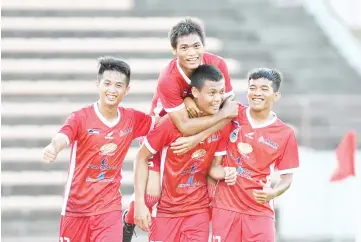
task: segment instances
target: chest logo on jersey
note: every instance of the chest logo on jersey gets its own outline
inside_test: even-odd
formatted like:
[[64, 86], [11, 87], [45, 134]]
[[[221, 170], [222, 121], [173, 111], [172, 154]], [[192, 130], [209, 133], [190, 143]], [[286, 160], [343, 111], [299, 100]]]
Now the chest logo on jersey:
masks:
[[100, 130], [98, 129], [88, 129], [87, 133], [88, 132], [90, 134], [97, 134], [97, 136], [100, 132]]
[[254, 132], [250, 132], [246, 134], [245, 133], [245, 137], [249, 139], [252, 139], [253, 141], [254, 137]]
[[238, 134], [241, 128], [238, 122], [236, 121], [232, 121], [232, 122], [236, 127], [231, 133], [229, 138], [232, 143], [236, 142], [238, 137]]
[[244, 155], [245, 155], [249, 154], [253, 152], [253, 149], [251, 145], [247, 143], [240, 142], [237, 144], [237, 148], [240, 153]]
[[218, 135], [211, 135], [207, 140], [208, 143], [210, 143], [218, 141], [220, 138], [220, 136]]
[[205, 156], [206, 152], [204, 149], [198, 149], [200, 150], [196, 150], [191, 156], [192, 159], [198, 159], [204, 156]]
[[106, 139], [114, 139], [113, 134], [115, 132], [112, 131], [106, 135], [105, 138]]
[[112, 155], [115, 150], [117, 149], [117, 145], [113, 143], [107, 143], [109, 144], [104, 144], [100, 149], [101, 154], [104, 155]]
[[278, 145], [279, 146], [276, 142], [272, 141], [269, 139], [267, 139], [262, 136], [258, 139], [258, 142], [266, 145], [274, 149], [278, 149]]
[[132, 132], [132, 128], [128, 128], [124, 130], [122, 130], [119, 132], [119, 136], [122, 137]]
[[195, 175], [191, 175], [188, 179], [186, 183], [182, 183], [177, 186], [180, 188], [189, 187], [193, 187], [200, 186], [201, 184], [201, 182], [197, 181], [195, 181], [194, 176]]

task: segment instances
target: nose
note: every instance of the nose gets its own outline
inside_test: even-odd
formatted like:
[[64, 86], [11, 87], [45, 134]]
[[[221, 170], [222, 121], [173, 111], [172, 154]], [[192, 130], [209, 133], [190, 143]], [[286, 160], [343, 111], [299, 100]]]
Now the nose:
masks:
[[196, 51], [194, 47], [190, 47], [189, 49], [188, 47], [188, 54], [187, 52], [188, 56], [191, 56], [196, 55]]
[[218, 103], [219, 101], [219, 103], [222, 102], [223, 98], [223, 95], [219, 93], [217, 93], [216, 95], [215, 93], [214, 100], [213, 101]]
[[107, 92], [114, 93], [116, 92], [116, 88], [115, 85], [109, 85], [107, 91]]

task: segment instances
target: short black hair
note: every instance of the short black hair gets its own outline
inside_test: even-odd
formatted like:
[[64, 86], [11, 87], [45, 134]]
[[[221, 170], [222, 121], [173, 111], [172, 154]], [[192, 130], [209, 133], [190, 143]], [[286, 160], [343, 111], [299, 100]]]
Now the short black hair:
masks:
[[98, 58], [98, 63], [99, 67], [98, 72], [98, 80], [102, 74], [107, 70], [120, 72], [126, 76], [126, 83], [128, 87], [130, 81], [131, 71], [130, 66], [125, 62], [117, 58], [109, 56], [104, 56], [106, 57], [102, 57]]
[[205, 32], [203, 27], [199, 21], [195, 19], [187, 18], [183, 20], [182, 20], [172, 27], [169, 33], [169, 37], [171, 44], [171, 46], [175, 49], [177, 46], [178, 38], [192, 34], [197, 34], [200, 38], [203, 45], [205, 45]]
[[252, 79], [254, 80], [258, 79], [263, 78], [270, 80], [272, 83], [273, 90], [276, 92], [279, 91], [281, 84], [283, 78], [282, 73], [274, 69], [264, 68], [255, 68], [257, 69], [252, 69], [248, 74], [248, 81]]
[[191, 82], [190, 86], [193, 87], [198, 88], [196, 89], [201, 90], [203, 87], [206, 80], [211, 81], [218, 82], [222, 80], [223, 79], [223, 75], [221, 71], [217, 68], [214, 66], [206, 64], [205, 64], [198, 66], [193, 73], [191, 77]]

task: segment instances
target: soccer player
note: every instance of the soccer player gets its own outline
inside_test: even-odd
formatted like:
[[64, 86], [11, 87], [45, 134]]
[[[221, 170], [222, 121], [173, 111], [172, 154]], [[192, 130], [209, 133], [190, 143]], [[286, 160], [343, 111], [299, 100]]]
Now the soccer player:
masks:
[[[224, 138], [219, 130], [213, 134], [184, 155], [176, 155], [172, 150], [167, 148], [175, 140], [182, 135], [178, 128], [174, 125], [169, 114], [161, 119], [160, 123], [146, 137], [144, 143], [136, 157], [135, 182], [135, 218], [138, 226], [142, 229], [149, 232], [149, 240], [166, 242], [201, 241], [207, 242], [209, 235], [209, 200], [207, 186], [207, 177], [214, 156], [224, 156], [228, 135]], [[192, 92], [196, 103], [203, 115], [213, 115], [218, 112], [223, 100], [224, 84], [222, 73], [211, 65], [201, 65], [196, 69], [191, 78]], [[144, 198], [148, 173], [148, 158], [162, 149], [161, 163], [162, 169], [162, 193], [149, 229], [150, 219], [149, 209], [145, 204]], [[236, 177], [236, 169], [231, 169], [217, 165], [210, 170], [210, 175], [216, 179], [224, 179], [227, 184], [234, 184]]]
[[[253, 70], [249, 73], [248, 82], [248, 97], [249, 107], [239, 106], [238, 117], [234, 118], [230, 124], [226, 126], [224, 130], [228, 129], [229, 139], [223, 165], [237, 168], [238, 177], [235, 186], [227, 186], [222, 180], [217, 187], [214, 199], [211, 205], [213, 209], [213, 242], [231, 241], [236, 242], [250, 241], [271, 242], [275, 241], [275, 229], [273, 199], [284, 193], [291, 185], [293, 173], [299, 165], [298, 146], [293, 129], [281, 121], [272, 110], [273, 105], [280, 97], [281, 74], [275, 70], [263, 68]], [[280, 180], [271, 188], [271, 174], [276, 169], [280, 175]], [[216, 164], [222, 162], [219, 158]]]
[[60, 230], [60, 241], [83, 242], [122, 242], [122, 234], [118, 232], [122, 230], [122, 211], [120, 188], [122, 166], [124, 159], [133, 139], [146, 135], [155, 123], [154, 117], [135, 110], [121, 107], [119, 105], [123, 98], [128, 93], [131, 72], [130, 67], [123, 61], [110, 57], [99, 59], [98, 75], [96, 84], [99, 92], [99, 101], [72, 113], [60, 130], [52, 139], [51, 143], [45, 147], [42, 159], [45, 162], [53, 162], [56, 158], [57, 154], [71, 143], [71, 152], [70, 165], [64, 195], [64, 201], [61, 213]]
[[[195, 69], [201, 64], [209, 64], [215, 66], [222, 72], [225, 82], [225, 92], [222, 98], [232, 98], [234, 95], [230, 81], [227, 65], [223, 58], [210, 53], [205, 52], [205, 32], [201, 25], [196, 21], [192, 19], [185, 19], [173, 26], [169, 33], [169, 37], [173, 53], [176, 57], [167, 66], [161, 73], [158, 80], [158, 85], [152, 101], [152, 105], [150, 111], [151, 115], [156, 115], [163, 116], [168, 113], [172, 121], [183, 136], [191, 136], [214, 126], [226, 117], [224, 112], [220, 112], [207, 116], [201, 115], [201, 112], [191, 97], [192, 96], [190, 82], [190, 78]], [[149, 161], [149, 179], [153, 181], [147, 185], [146, 200], [146, 204], [151, 208], [156, 204], [159, 198], [160, 188], [160, 177], [159, 173], [160, 169], [160, 153], [156, 153]], [[134, 200], [129, 204], [129, 210], [124, 212], [124, 219], [123, 242], [130, 242], [133, 234], [134, 226]], [[177, 147], [188, 150], [194, 144], [204, 135], [194, 136], [195, 141], [190, 144], [177, 143]], [[223, 122], [218, 128], [222, 128], [227, 122]]]

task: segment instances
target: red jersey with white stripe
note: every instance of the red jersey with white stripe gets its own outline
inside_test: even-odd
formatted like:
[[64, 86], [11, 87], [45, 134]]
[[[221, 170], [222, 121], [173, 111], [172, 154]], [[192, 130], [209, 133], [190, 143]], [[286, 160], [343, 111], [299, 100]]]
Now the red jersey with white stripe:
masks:
[[250, 115], [249, 108], [240, 105], [238, 115], [225, 129], [228, 134], [227, 154], [223, 160], [223, 165], [228, 166], [236, 167], [238, 176], [235, 186], [227, 186], [222, 180], [218, 185], [212, 205], [214, 207], [251, 215], [269, 216], [274, 217], [273, 202], [262, 204], [257, 203], [253, 197], [253, 189], [262, 189], [260, 181], [270, 184], [271, 180], [271, 173], [276, 170], [281, 174], [292, 173], [299, 165], [298, 147], [295, 135], [293, 129], [288, 126], [279, 119], [272, 113], [273, 117], [270, 121], [264, 124], [260, 125], [255, 124]]
[[[157, 114], [164, 116], [166, 112], [171, 112], [179, 110], [185, 107], [183, 100], [186, 96], [191, 96], [191, 89], [190, 85], [191, 81], [185, 74], [179, 65], [177, 59], [173, 59], [168, 65], [161, 73], [158, 79], [158, 85], [152, 101], [152, 106], [150, 112], [152, 115]], [[231, 84], [227, 65], [225, 61], [222, 57], [217, 56], [210, 53], [204, 53], [202, 61], [202, 64], [209, 64], [214, 66], [218, 68], [222, 73], [224, 77], [225, 81], [225, 92], [224, 97], [232, 96], [233, 90]]]
[[145, 137], [144, 144], [153, 155], [162, 149], [161, 166], [161, 172], [162, 190], [160, 199], [157, 206], [155, 216], [160, 217], [178, 217], [187, 216], [209, 211], [209, 198], [207, 188], [207, 177], [214, 156], [225, 155], [226, 139], [222, 139], [220, 131], [210, 136], [191, 150], [183, 155], [176, 155], [168, 147], [173, 141], [182, 136], [180, 132], [172, 122], [168, 115], [163, 117], [153, 130]]
[[122, 177], [122, 168], [123, 162], [133, 139], [147, 134], [154, 124], [154, 118], [136, 110], [119, 107], [117, 119], [112, 122], [107, 121], [101, 114], [98, 108], [98, 104], [96, 103], [71, 114], [59, 132], [67, 136], [71, 145], [71, 158], [68, 178], [65, 189], [64, 200], [62, 211], [62, 215], [73, 216], [87, 216], [105, 213], [122, 209], [121, 203], [120, 184]]

